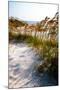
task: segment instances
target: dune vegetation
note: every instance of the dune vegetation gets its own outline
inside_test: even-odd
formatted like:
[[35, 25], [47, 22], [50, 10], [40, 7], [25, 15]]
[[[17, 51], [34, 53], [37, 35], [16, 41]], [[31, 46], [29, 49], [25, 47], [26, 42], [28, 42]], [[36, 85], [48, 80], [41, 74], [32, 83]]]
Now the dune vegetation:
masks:
[[36, 49], [36, 53], [37, 51], [38, 53], [41, 57], [41, 58], [43, 61], [41, 65], [40, 63], [37, 67], [37, 71], [41, 73], [44, 72], [48, 71], [49, 73], [53, 75], [57, 80], [58, 78], [58, 11], [55, 16], [51, 19], [47, 17], [43, 20], [42, 21], [35, 24], [33, 24], [29, 25], [27, 22], [19, 20], [14, 18], [10, 18], [9, 21], [9, 42], [13, 40], [15, 40], [19, 42], [25, 42], [30, 46], [31, 46]]

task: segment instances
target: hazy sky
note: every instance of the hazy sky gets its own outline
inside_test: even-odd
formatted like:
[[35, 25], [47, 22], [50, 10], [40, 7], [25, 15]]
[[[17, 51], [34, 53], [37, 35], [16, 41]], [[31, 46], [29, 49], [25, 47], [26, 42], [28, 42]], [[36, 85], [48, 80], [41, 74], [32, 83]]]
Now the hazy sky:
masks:
[[14, 2], [9, 2], [9, 18], [11, 16], [19, 18], [26, 21], [39, 21], [43, 19], [47, 16], [51, 18], [54, 16], [57, 11], [58, 7], [58, 5], [48, 4], [42, 4], [32, 3], [28, 3]]

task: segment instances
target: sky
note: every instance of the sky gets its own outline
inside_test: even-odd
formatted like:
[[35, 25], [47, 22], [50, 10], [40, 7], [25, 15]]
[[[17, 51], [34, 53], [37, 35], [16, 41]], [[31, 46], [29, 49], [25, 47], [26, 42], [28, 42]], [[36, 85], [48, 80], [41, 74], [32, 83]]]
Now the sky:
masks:
[[41, 21], [42, 20], [47, 16], [51, 18], [53, 18], [58, 9], [58, 5], [54, 4], [44, 4], [40, 3], [42, 4], [33, 3], [29, 3], [15, 2], [11, 2], [10, 0], [9, 5], [9, 17], [13, 16], [14, 17], [21, 19], [25, 21]]

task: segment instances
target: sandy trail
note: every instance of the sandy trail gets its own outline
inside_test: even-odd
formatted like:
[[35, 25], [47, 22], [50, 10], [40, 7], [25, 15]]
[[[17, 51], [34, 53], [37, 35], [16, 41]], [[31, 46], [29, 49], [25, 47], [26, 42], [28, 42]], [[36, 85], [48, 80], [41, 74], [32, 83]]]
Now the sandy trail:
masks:
[[52, 78], [49, 78], [47, 74], [42, 76], [42, 78], [40, 74], [39, 76], [37, 72], [36, 74], [36, 69], [35, 69], [38, 63], [39, 64], [40, 63], [39, 56], [32, 48], [33, 47], [29, 47], [24, 43], [19, 43], [21, 44], [17, 43], [18, 44], [14, 43], [10, 43], [9, 46], [9, 88], [14, 88], [27, 87], [42, 86], [47, 85], [51, 85], [55, 83], [55, 81], [53, 80], [50, 79]]

